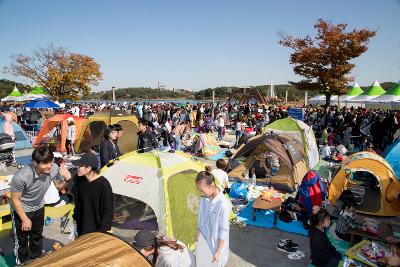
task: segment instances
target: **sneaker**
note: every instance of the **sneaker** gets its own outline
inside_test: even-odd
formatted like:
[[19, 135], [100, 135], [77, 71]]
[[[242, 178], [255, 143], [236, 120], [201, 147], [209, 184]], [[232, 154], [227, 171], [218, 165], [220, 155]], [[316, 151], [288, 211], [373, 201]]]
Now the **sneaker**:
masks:
[[277, 249], [280, 251], [288, 253], [292, 253], [297, 251], [297, 249], [289, 246], [286, 244], [283, 245], [279, 244], [278, 243]]
[[286, 245], [293, 248], [298, 248], [299, 246], [298, 244], [293, 242], [292, 240], [288, 239], [281, 239], [279, 243], [279, 245], [283, 246]]

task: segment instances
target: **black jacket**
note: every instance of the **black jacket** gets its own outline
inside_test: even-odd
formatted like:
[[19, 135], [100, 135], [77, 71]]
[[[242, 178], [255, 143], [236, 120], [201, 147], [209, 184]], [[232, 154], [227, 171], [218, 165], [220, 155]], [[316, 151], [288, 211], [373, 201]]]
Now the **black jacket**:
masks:
[[105, 139], [101, 145], [100, 150], [100, 155], [101, 167], [105, 166], [111, 160], [113, 160], [119, 157], [120, 155], [119, 148], [117, 143], [109, 140], [110, 139]]
[[158, 147], [158, 143], [157, 140], [151, 130], [148, 129], [144, 132], [138, 132], [138, 152], [141, 153], [147, 152], [157, 148]]
[[75, 205], [73, 217], [76, 220], [78, 236], [88, 233], [93, 232], [105, 232], [111, 229], [113, 216], [113, 194], [111, 186], [108, 180], [102, 176], [91, 182], [90, 182], [84, 177], [75, 177], [75, 183], [72, 189]]
[[325, 232], [323, 232], [316, 228], [311, 228], [309, 231], [311, 257], [311, 262], [314, 266], [319, 267], [325, 266], [333, 257], [341, 259], [341, 255], [330, 242]]

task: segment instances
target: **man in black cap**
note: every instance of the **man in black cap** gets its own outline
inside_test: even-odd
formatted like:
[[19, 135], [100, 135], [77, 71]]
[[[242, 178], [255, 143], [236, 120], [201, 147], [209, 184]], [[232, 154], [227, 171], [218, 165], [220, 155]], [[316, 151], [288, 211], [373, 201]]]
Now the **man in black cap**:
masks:
[[106, 232], [112, 229], [111, 228], [113, 215], [113, 194], [111, 186], [108, 180], [104, 177], [99, 175], [99, 171], [98, 169], [99, 163], [96, 155], [90, 153], [86, 153], [78, 160], [72, 161], [72, 164], [77, 167], [77, 176], [72, 191], [74, 197], [75, 205], [73, 217], [76, 222], [78, 235], [80, 236], [87, 233], [94, 232]]

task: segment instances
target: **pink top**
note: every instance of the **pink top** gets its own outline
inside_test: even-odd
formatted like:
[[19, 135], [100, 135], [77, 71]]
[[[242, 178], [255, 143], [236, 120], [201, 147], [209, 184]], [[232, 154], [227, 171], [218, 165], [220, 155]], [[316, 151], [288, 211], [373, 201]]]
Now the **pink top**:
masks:
[[13, 119], [11, 114], [5, 114], [4, 113], [5, 121], [3, 128], [4, 132], [5, 133], [11, 136], [13, 140], [15, 140], [15, 136], [12, 123]]

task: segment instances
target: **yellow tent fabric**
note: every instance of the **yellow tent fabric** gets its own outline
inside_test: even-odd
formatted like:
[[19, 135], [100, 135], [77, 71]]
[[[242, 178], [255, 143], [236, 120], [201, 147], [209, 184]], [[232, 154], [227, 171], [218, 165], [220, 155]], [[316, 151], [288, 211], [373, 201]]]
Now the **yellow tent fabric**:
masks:
[[[393, 170], [386, 160], [377, 154], [369, 152], [360, 152], [352, 155], [342, 163], [341, 167], [333, 178], [329, 188], [329, 199], [330, 203], [335, 204], [341, 193], [345, 190], [355, 186], [362, 187], [366, 190], [364, 206], [370, 207], [377, 205], [376, 210], [364, 210], [359, 206], [357, 212], [365, 214], [380, 216], [396, 216], [400, 215], [400, 206], [397, 200], [397, 196], [400, 189], [400, 183]], [[379, 190], [369, 193], [369, 188], [364, 186], [361, 180], [352, 179], [352, 175], [357, 172], [367, 173], [374, 176], [379, 183]]]
[[104, 139], [103, 135], [105, 129], [108, 125], [119, 124], [123, 127], [123, 133], [122, 137], [118, 140], [118, 144], [120, 149], [123, 154], [137, 149], [138, 138], [137, 134], [138, 130], [138, 121], [137, 117], [125, 111], [115, 110], [110, 110], [105, 112], [99, 112], [89, 117], [78, 137], [75, 146], [75, 150], [79, 153], [89, 150], [91, 146], [96, 145], [100, 145]]
[[40, 258], [27, 265], [31, 267], [55, 266], [59, 267], [64, 266], [94, 266], [98, 267], [103, 266], [119, 266], [123, 267], [138, 266], [152, 266], [142, 255], [128, 244], [117, 238], [108, 234], [100, 233], [89, 233], [79, 238], [62, 248], [42, 258]]

